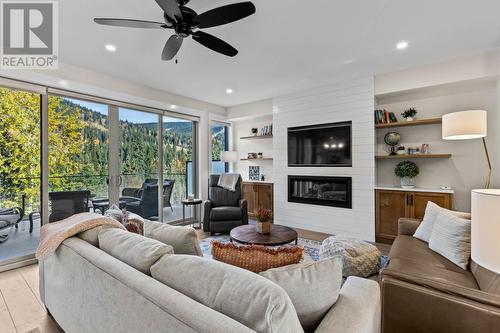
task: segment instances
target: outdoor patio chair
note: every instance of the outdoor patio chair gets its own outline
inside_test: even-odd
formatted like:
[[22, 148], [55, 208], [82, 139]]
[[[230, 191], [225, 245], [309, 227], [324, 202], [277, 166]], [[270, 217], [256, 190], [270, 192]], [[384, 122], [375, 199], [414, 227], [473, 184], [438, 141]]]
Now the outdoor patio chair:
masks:
[[[142, 188], [124, 188], [122, 191], [122, 199], [128, 202], [137, 201], [130, 198], [135, 198], [140, 199], [142, 195], [144, 188], [148, 185], [155, 185], [158, 183], [158, 179], [149, 178], [144, 181]], [[171, 198], [175, 182], [175, 179], [165, 179], [163, 183], [163, 207], [170, 207], [173, 213], [173, 208], [171, 202]]]
[[121, 197], [120, 200], [126, 202], [126, 209], [131, 212], [139, 215], [144, 218], [158, 217], [158, 185], [148, 185], [146, 184], [141, 193], [142, 193], [140, 198], [132, 197]]
[[90, 191], [86, 190], [82, 190], [78, 191], [71, 191], [49, 192], [49, 198], [51, 205], [51, 213], [49, 216], [49, 223], [59, 221], [75, 214], [89, 211], [89, 205]]
[[[21, 221], [24, 215], [24, 210], [18, 206], [14, 208], [0, 209], [0, 232], [9, 229], [13, 227], [18, 227], [18, 223]], [[8, 240], [9, 235], [8, 234], [4, 235], [0, 235], [0, 244]], [[30, 232], [31, 234], [31, 229]]]

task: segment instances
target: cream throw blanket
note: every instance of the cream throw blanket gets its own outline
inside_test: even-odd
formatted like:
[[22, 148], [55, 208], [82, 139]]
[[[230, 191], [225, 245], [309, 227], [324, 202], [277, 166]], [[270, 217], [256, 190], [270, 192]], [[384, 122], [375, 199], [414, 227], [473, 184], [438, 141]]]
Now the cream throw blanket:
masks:
[[96, 227], [105, 225], [118, 228], [125, 229], [123, 225], [114, 219], [95, 213], [80, 213], [60, 221], [44, 225], [41, 229], [40, 238], [40, 243], [36, 253], [36, 257], [38, 260], [42, 260], [54, 252], [63, 241], [80, 233]]
[[220, 175], [218, 182], [218, 186], [230, 191], [235, 192], [236, 190], [236, 186], [238, 182], [240, 175], [241, 174], [233, 173], [225, 173]]

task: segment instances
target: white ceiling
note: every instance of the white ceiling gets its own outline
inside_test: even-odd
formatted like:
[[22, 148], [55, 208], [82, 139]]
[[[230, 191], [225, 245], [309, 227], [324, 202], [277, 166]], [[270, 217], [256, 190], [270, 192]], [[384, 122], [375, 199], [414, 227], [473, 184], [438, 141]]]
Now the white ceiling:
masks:
[[[236, 57], [230, 58], [217, 54], [190, 39], [185, 40], [179, 54], [179, 63], [160, 61], [160, 55], [165, 42], [171, 34], [171, 30], [144, 30], [101, 26], [92, 22], [93, 17], [111, 17], [162, 20], [162, 13], [154, 0], [68, 0], [60, 2], [60, 62], [93, 70], [133, 82], [224, 106], [229, 106], [285, 94], [324, 78], [349, 76], [367, 73], [381, 73], [487, 51], [500, 46], [500, 0], [307, 0], [253, 0], [257, 10], [256, 14], [235, 23], [204, 30], [226, 40], [240, 51]], [[187, 5], [199, 13], [218, 6], [239, 1], [193, 0]], [[408, 40], [409, 46], [405, 51], [396, 51], [395, 44], [400, 40]], [[106, 43], [115, 44], [118, 50], [115, 54], [104, 50]], [[236, 91], [230, 97], [224, 93], [228, 86]]]

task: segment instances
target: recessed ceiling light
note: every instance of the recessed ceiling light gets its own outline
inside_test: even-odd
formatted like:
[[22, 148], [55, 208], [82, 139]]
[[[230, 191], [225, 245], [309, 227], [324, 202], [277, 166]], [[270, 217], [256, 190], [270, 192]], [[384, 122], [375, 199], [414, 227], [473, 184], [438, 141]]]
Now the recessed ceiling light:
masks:
[[116, 47], [115, 45], [110, 44], [106, 44], [105, 47], [106, 50], [110, 52], [115, 52], [117, 48]]
[[226, 94], [232, 94], [233, 93], [233, 89], [229, 88], [228, 88], [225, 90]]
[[400, 50], [406, 49], [408, 46], [408, 42], [406, 41], [401, 41], [397, 43], [396, 48]]
[[177, 105], [172, 104], [170, 107], [172, 108], [170, 109], [177, 109]]

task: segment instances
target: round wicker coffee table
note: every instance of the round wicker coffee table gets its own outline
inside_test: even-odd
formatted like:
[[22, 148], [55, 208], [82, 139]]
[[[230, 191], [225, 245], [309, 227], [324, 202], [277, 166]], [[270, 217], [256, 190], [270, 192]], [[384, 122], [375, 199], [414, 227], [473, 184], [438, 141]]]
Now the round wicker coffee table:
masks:
[[297, 245], [298, 235], [294, 229], [281, 225], [271, 224], [271, 229], [269, 234], [261, 234], [256, 231], [256, 225], [243, 225], [235, 228], [230, 231], [230, 239], [233, 241], [244, 244], [249, 244], [269, 246], [275, 246], [287, 244], [293, 242]]

